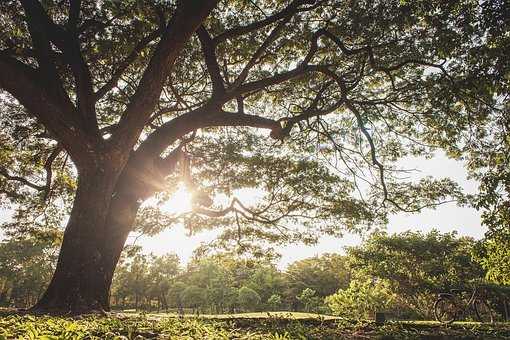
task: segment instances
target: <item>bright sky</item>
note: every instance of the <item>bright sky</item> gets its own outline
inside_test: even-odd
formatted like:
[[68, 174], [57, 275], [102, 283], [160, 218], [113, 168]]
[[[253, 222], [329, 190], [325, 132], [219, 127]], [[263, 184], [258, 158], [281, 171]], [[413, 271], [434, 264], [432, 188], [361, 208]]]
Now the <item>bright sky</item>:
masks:
[[[400, 232], [408, 230], [415, 230], [428, 231], [434, 228], [444, 232], [457, 231], [459, 235], [471, 236], [475, 238], [481, 238], [485, 232], [485, 228], [481, 226], [480, 214], [472, 208], [463, 208], [451, 203], [440, 206], [436, 210], [427, 209], [418, 214], [399, 213], [390, 217], [387, 229], [390, 232]], [[174, 251], [180, 258], [182, 263], [186, 263], [190, 258], [193, 252], [201, 243], [213, 240], [217, 232], [209, 231], [188, 237], [182, 226], [177, 226], [154, 237], [140, 237], [136, 243], [143, 246], [145, 252], [159, 255]], [[467, 193], [476, 193], [477, 182], [468, 179], [462, 163], [449, 159], [443, 153], [438, 153], [434, 158], [430, 159], [417, 158], [413, 159], [407, 159], [402, 163], [404, 168], [420, 170], [412, 176], [418, 178], [425, 176], [444, 177], [449, 177], [458, 182]], [[283, 268], [293, 261], [328, 252], [342, 252], [345, 246], [356, 245], [361, 242], [361, 237], [357, 235], [346, 234], [343, 238], [325, 237], [321, 238], [320, 242], [312, 247], [299, 244], [280, 248], [282, 257], [278, 265]]]

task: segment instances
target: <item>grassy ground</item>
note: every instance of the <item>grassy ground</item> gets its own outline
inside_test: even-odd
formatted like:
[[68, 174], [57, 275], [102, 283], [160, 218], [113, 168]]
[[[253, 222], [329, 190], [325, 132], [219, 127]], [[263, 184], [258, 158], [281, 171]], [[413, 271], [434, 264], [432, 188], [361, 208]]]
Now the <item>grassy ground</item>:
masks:
[[[319, 319], [330, 320], [340, 320], [341, 318], [329, 315], [323, 315], [315, 313], [280, 311], [269, 312], [255, 312], [247, 313], [225, 314], [199, 314], [198, 319], [211, 319], [222, 320], [229, 319], [227, 320], [236, 319], [256, 319], [279, 318], [297, 320]], [[175, 313], [148, 313], [144, 315], [149, 318], [154, 318], [158, 319], [172, 317], [179, 317], [179, 315]], [[139, 313], [135, 311], [127, 310], [115, 313], [116, 315], [123, 316], [132, 316], [139, 315]], [[193, 314], [185, 314], [183, 318], [198, 318]]]
[[199, 339], [203, 340], [224, 339], [282, 340], [293, 339], [427, 339], [435, 340], [450, 339], [510, 339], [510, 324], [455, 323], [448, 327], [435, 322], [389, 322], [381, 326], [368, 322], [358, 323], [331, 317], [319, 317], [315, 314], [279, 312], [281, 313], [254, 313], [230, 315], [224, 315], [219, 318], [208, 316], [198, 318], [188, 317], [181, 319], [171, 316], [160, 314], [134, 315], [116, 314], [102, 318], [96, 317], [66, 318], [11, 315], [0, 316], [0, 340], [9, 339], [39, 339], [43, 340], [60, 339], [112, 339], [119, 340], [134, 339], [138, 340], [147, 339]]

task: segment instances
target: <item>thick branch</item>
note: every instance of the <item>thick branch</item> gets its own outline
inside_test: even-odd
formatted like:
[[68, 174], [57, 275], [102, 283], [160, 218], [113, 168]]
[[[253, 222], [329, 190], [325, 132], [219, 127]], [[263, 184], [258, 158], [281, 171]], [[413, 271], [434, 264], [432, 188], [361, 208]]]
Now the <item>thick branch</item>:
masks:
[[320, 29], [318, 32], [319, 36], [323, 35], [327, 37], [333, 41], [340, 49], [344, 54], [349, 56], [352, 55], [358, 54], [362, 52], [366, 52], [368, 49], [368, 47], [364, 47], [353, 49], [347, 48], [343, 41], [336, 36], [332, 33], [325, 29]]
[[43, 10], [41, 4], [35, 0], [22, 0], [21, 2], [23, 6], [27, 20], [27, 23], [31, 38], [35, 53], [35, 56], [39, 64], [39, 68], [44, 75], [54, 81], [57, 74], [56, 68], [53, 62], [53, 57], [50, 42], [46, 28], [46, 22], [40, 14]]
[[252, 56], [239, 75], [232, 85], [233, 90], [234, 89], [244, 82], [248, 76], [249, 72], [257, 62], [260, 57], [265, 50], [276, 40], [280, 33], [291, 18], [291, 15], [288, 15], [273, 29], [269, 35], [264, 41], [258, 48]]
[[0, 167], [0, 175], [1, 175], [8, 180], [15, 181], [19, 182], [27, 186], [36, 190], [41, 191], [45, 189], [45, 186], [36, 184], [23, 177], [10, 175], [6, 169], [2, 167]]
[[59, 146], [57, 146], [50, 154], [47, 159], [44, 166], [46, 173], [46, 182], [44, 188], [44, 195], [43, 200], [45, 200], [49, 197], [51, 189], [52, 180], [53, 174], [52, 167], [53, 163], [63, 149]]
[[44, 79], [35, 70], [8, 56], [0, 54], [0, 88], [4, 89], [15, 97], [27, 110], [32, 115], [37, 118], [68, 152], [73, 160], [78, 164], [89, 155], [96, 144], [97, 140], [84, 133], [81, 128], [81, 122], [77, 120], [77, 116], [72, 114], [74, 107], [70, 106], [58, 101], [49, 91]]
[[[238, 85], [238, 87], [233, 90], [231, 94], [234, 97], [255, 91], [258, 91], [273, 85], [279, 84], [292, 79], [297, 79], [309, 73], [318, 71], [323, 73], [327, 68], [326, 66], [318, 65], [311, 65], [309, 64], [318, 49], [318, 40], [323, 33], [322, 30], [318, 30], [311, 38], [311, 44], [309, 50], [301, 63], [293, 69], [288, 71], [276, 74], [270, 77]], [[282, 21], [283, 25], [286, 21]]]
[[239, 95], [261, 90], [273, 85], [276, 85], [292, 79], [297, 79], [306, 75], [307, 73], [312, 72], [317, 70], [317, 67], [313, 65], [300, 65], [294, 69], [286, 72], [279, 73], [273, 76], [250, 82], [241, 85], [232, 92], [232, 96], [235, 97]]
[[[66, 62], [71, 68], [76, 83], [77, 93], [78, 109], [84, 121], [84, 127], [91, 134], [99, 135], [95, 113], [93, 93], [92, 76], [81, 52], [77, 33], [75, 29], [70, 33], [60, 26], [55, 24], [47, 14], [41, 4], [35, 0], [23, 0], [22, 2], [26, 12], [30, 31], [36, 52], [38, 61], [41, 69], [52, 82], [55, 89], [59, 89], [58, 94], [63, 98], [69, 99], [62, 86], [56, 69], [52, 62], [54, 53], [51, 48], [50, 42], [59, 48], [63, 53], [64, 58]], [[71, 5], [70, 14], [70, 21], [77, 21], [79, 16], [79, 10], [80, 2], [75, 0]]]
[[143, 74], [138, 87], [119, 122], [119, 127], [114, 133], [111, 139], [119, 148], [125, 149], [134, 146], [144, 126], [155, 107], [160, 96], [164, 83], [173, 67], [175, 61], [189, 39], [214, 7], [219, 0], [183, 0], [178, 3], [176, 11], [169, 23], [148, 65]]
[[136, 152], [151, 157], [157, 157], [170, 145], [178, 139], [195, 130], [202, 128], [220, 126], [244, 126], [276, 130], [281, 129], [281, 124], [274, 120], [254, 115], [231, 112], [227, 112], [205, 106], [205, 107], [198, 109], [182, 115], [164, 124], [152, 133], [140, 146]]
[[212, 41], [211, 37], [203, 25], [201, 25], [197, 31], [198, 36], [201, 44], [207, 69], [210, 76], [212, 82], [213, 92], [213, 96], [223, 94], [224, 90], [224, 82], [221, 75], [215, 51], [215, 46]]
[[81, 0], [70, 0], [69, 13], [68, 23], [67, 23], [69, 28], [71, 32], [77, 32], [77, 28], [80, 14], [81, 4]]
[[[342, 106], [345, 102], [344, 97], [329, 107], [320, 109], [312, 106], [295, 116], [288, 118], [282, 119], [280, 120], [285, 122], [284, 127], [279, 131], [274, 131], [272, 137], [278, 139], [282, 139], [288, 136], [294, 125], [302, 121], [305, 121], [311, 118], [316, 117], [327, 115], [333, 112]], [[281, 133], [278, 135], [274, 135], [274, 133]]]

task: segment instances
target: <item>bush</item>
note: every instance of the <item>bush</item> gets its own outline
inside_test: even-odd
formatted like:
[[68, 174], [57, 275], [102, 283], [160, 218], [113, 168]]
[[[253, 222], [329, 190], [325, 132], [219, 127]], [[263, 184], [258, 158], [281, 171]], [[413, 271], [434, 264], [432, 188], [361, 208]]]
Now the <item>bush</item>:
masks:
[[317, 312], [318, 309], [320, 304], [320, 299], [316, 295], [316, 291], [310, 288], [305, 288], [301, 293], [301, 294], [296, 297], [304, 306], [306, 312], [310, 312], [312, 311]]
[[388, 282], [383, 280], [376, 280], [366, 277], [360, 277], [352, 280], [348, 288], [338, 290], [338, 292], [326, 298], [325, 302], [328, 304], [333, 314], [349, 318], [362, 319], [368, 319], [375, 311], [386, 311], [394, 306], [396, 299], [395, 295], [391, 292]]
[[276, 310], [280, 308], [282, 304], [282, 300], [280, 295], [276, 294], [272, 294], [267, 301], [267, 305], [273, 310]]

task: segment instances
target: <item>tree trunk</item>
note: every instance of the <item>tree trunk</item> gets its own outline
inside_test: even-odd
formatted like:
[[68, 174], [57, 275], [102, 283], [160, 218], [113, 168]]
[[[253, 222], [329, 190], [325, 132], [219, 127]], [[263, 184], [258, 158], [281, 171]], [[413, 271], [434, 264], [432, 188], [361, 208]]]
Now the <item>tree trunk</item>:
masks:
[[103, 313], [110, 310], [109, 295], [113, 274], [127, 237], [134, 221], [139, 205], [136, 197], [123, 195], [121, 190], [115, 190], [115, 184], [118, 178], [113, 171], [106, 171], [102, 168], [91, 174], [80, 174], [73, 208], [65, 232], [55, 272], [47, 289], [40, 299], [31, 310], [37, 313], [73, 314], [94, 313]]
[[[141, 203], [160, 189], [166, 174], [160, 172], [153, 162], [146, 159], [130, 159], [126, 166], [122, 168], [123, 161], [110, 159], [91, 171], [83, 171], [79, 173], [78, 187], [70, 217], [65, 232], [55, 272], [47, 289], [31, 311], [38, 313], [73, 314], [94, 313], [102, 313], [110, 310], [109, 297], [113, 274], [128, 235], [132, 228]], [[166, 171], [171, 172], [173, 167], [169, 167]]]

